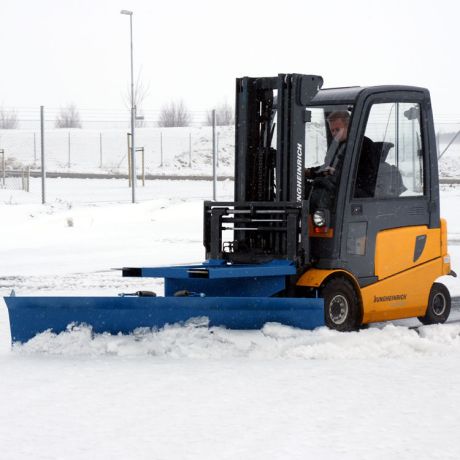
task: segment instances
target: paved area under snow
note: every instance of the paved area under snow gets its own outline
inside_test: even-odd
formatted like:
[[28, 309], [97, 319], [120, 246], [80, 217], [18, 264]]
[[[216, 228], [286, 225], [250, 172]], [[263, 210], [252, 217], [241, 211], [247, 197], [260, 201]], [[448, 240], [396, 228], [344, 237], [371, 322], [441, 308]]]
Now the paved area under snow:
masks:
[[[342, 334], [322, 328], [314, 331], [304, 331], [269, 323], [261, 331], [230, 331], [220, 328], [209, 329], [199, 320], [183, 326], [171, 326], [157, 332], [139, 331], [129, 336], [93, 335], [88, 328], [76, 328], [58, 336], [46, 333], [21, 346], [10, 349], [7, 312], [2, 303], [0, 310], [0, 453], [1, 459], [126, 459], [303, 459], [307, 458], [374, 459], [459, 459], [460, 445], [456, 440], [460, 419], [460, 323], [420, 327], [417, 319], [376, 325], [356, 333]], [[0, 295], [8, 295], [13, 288], [20, 294], [110, 294], [148, 288], [161, 292], [161, 283], [151, 280], [123, 279], [113, 268], [129, 265], [153, 265], [202, 260], [202, 199], [209, 198], [209, 183], [151, 183], [144, 192], [147, 200], [135, 205], [119, 202], [112, 194], [94, 204], [91, 200], [93, 182], [61, 180], [50, 185], [50, 204], [41, 206], [35, 194], [0, 191], [1, 224], [0, 229]], [[450, 247], [454, 269], [460, 270], [460, 218], [457, 211], [460, 190], [447, 186], [442, 193], [442, 214], [448, 218]], [[445, 278], [453, 294], [460, 295], [459, 280]], [[232, 183], [222, 184], [221, 199], [231, 195]], [[122, 184], [114, 181], [112, 193], [122, 193]], [[460, 311], [454, 311], [452, 319], [460, 319]]]

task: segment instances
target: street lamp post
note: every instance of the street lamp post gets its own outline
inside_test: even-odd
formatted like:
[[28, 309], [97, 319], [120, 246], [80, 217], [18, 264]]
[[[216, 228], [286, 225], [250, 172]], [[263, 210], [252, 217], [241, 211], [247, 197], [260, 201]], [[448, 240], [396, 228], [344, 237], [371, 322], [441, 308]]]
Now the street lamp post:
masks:
[[132, 203], [136, 203], [136, 173], [135, 154], [136, 150], [135, 145], [135, 129], [136, 109], [134, 97], [134, 86], [133, 63], [133, 41], [132, 24], [132, 20], [133, 12], [128, 10], [122, 10], [120, 14], [128, 15], [130, 18], [130, 55], [131, 63], [130, 61], [131, 75], [131, 173]]

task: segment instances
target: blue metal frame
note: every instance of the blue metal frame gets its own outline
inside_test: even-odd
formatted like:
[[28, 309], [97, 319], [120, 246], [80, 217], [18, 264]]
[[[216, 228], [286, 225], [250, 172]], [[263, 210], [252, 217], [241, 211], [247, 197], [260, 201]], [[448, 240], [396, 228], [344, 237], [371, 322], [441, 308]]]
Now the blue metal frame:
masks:
[[296, 268], [294, 263], [288, 260], [273, 260], [269, 262], [261, 264], [229, 264], [222, 260], [212, 260], [212, 259], [201, 264], [177, 266], [159, 267], [146, 267], [137, 269], [139, 273], [137, 276], [143, 277], [183, 279], [196, 277], [194, 272], [201, 271], [205, 278], [210, 279], [223, 279], [234, 278], [257, 277], [296, 275]]
[[211, 279], [205, 278], [189, 278], [185, 279], [179, 278], [165, 278], [165, 296], [174, 296], [177, 291], [185, 290], [201, 294], [210, 297], [271, 297], [283, 291], [286, 287], [286, 276], [268, 276], [266, 277], [225, 278], [220, 279], [216, 278]]

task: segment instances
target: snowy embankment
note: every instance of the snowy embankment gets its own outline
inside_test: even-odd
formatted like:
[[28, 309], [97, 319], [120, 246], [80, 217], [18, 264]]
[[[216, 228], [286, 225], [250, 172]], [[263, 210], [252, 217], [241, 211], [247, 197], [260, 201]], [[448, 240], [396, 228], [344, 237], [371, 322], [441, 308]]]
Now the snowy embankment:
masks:
[[[58, 336], [46, 333], [10, 350], [7, 312], [2, 302], [0, 314], [0, 454], [4, 459], [128, 459], [282, 459], [329, 458], [352, 459], [459, 459], [460, 445], [456, 439], [460, 418], [460, 323], [420, 327], [416, 319], [376, 325], [356, 333], [342, 334], [322, 328], [311, 332], [269, 323], [261, 331], [231, 331], [220, 328], [206, 328], [203, 318], [182, 326], [172, 325], [160, 331], [140, 331], [128, 336], [93, 335], [88, 327], [75, 328]], [[212, 184], [204, 182], [150, 182], [138, 192], [150, 200], [133, 205], [126, 203], [126, 182], [105, 181], [103, 189], [95, 181], [49, 180], [48, 205], [39, 204], [39, 182], [33, 183], [32, 194], [0, 190], [0, 295], [8, 295], [13, 287], [18, 294], [109, 295], [143, 289], [163, 290], [159, 280], [122, 278], [116, 267], [157, 265], [202, 261], [202, 200], [211, 197]], [[458, 213], [459, 189], [447, 186], [442, 192], [442, 214], [448, 219], [450, 248], [453, 269], [460, 271], [460, 217]], [[230, 199], [233, 183], [219, 182], [218, 199]], [[459, 280], [444, 278], [453, 294], [460, 295]], [[453, 319], [460, 318], [460, 312], [453, 312]]]

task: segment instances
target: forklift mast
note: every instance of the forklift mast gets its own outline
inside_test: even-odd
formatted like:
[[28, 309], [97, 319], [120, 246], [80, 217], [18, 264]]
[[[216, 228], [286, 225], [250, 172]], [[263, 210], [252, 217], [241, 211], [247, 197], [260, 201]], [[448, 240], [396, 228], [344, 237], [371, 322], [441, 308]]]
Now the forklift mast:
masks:
[[208, 201], [204, 203], [204, 242], [207, 260], [224, 260], [234, 263], [257, 263], [280, 259], [292, 261], [299, 269], [305, 267], [309, 260], [309, 248], [307, 223], [308, 201], [304, 200], [304, 172], [305, 126], [308, 114], [306, 107], [322, 86], [322, 78], [314, 75], [280, 74], [276, 77], [258, 78], [244, 77], [236, 80], [235, 192], [233, 202], [216, 202]]

